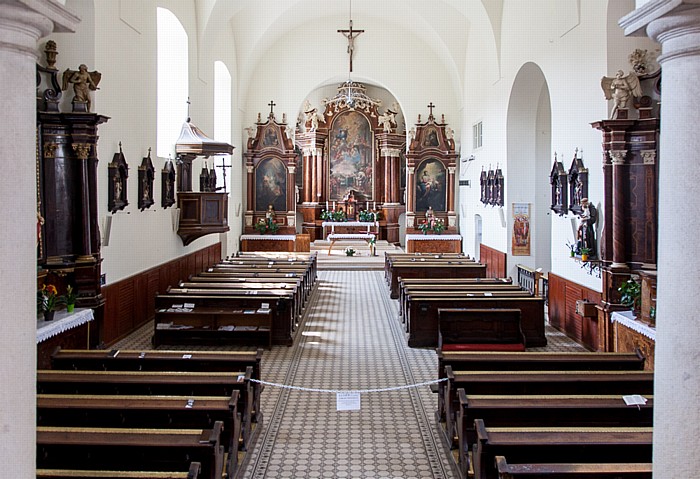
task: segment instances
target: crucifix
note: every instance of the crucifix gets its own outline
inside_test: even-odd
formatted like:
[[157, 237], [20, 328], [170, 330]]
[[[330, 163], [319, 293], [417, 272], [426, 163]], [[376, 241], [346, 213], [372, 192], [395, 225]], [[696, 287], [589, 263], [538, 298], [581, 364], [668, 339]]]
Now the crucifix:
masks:
[[343, 30], [337, 30], [338, 33], [340, 33], [348, 39], [348, 43], [347, 52], [349, 55], [349, 72], [353, 72], [353, 65], [354, 39], [366, 30], [353, 30], [353, 24], [352, 19], [350, 19], [349, 24], [349, 29]]
[[271, 102], [267, 105], [269, 105], [271, 109], [270, 112], [270, 117], [274, 117], [273, 109], [276, 105], [272, 99]]
[[429, 118], [434, 118], [433, 115], [433, 109], [435, 106], [431, 101], [428, 107], [430, 109], [430, 113]]
[[223, 186], [224, 193], [226, 193], [226, 170], [227, 168], [231, 168], [231, 165], [226, 164], [223, 157], [221, 159], [223, 164], [219, 165], [215, 165], [217, 166], [215, 167], [222, 168]]

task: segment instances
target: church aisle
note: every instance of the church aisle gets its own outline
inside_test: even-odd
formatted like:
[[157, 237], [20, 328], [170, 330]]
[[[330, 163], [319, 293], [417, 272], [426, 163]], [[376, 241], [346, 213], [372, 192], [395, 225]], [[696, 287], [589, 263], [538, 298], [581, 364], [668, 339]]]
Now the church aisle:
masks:
[[[309, 392], [266, 386], [262, 395], [262, 408], [265, 418], [253, 451], [249, 454], [243, 477], [249, 479], [286, 477], [293, 478], [449, 478], [453, 477], [435, 422], [436, 397], [427, 386], [388, 392], [361, 394], [361, 411], [337, 411], [335, 394]], [[294, 346], [266, 352], [263, 360], [262, 377], [266, 381], [302, 387], [347, 390], [390, 387], [434, 380], [437, 370], [436, 354], [430, 349], [409, 349], [397, 320], [397, 303], [389, 299], [382, 271], [320, 271], [317, 287], [307, 309], [301, 333]]]

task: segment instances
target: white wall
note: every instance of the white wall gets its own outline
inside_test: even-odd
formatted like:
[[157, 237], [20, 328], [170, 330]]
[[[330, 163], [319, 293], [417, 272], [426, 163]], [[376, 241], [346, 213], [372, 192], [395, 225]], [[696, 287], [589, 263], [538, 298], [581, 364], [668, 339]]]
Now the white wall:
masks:
[[[235, 58], [225, 46], [234, 42], [229, 30], [218, 30], [216, 39], [205, 50], [206, 61], [201, 59], [199, 53], [200, 37], [196, 28], [194, 3], [174, 0], [160, 0], [95, 2], [84, 0], [69, 0], [69, 5], [83, 20], [76, 35], [57, 34], [50, 37], [57, 41], [59, 52], [57, 65], [60, 70], [83, 63], [103, 73], [100, 89], [93, 94], [93, 111], [111, 118], [109, 122], [100, 126], [98, 148], [99, 165], [98, 184], [98, 213], [101, 230], [107, 217], [113, 216], [109, 245], [102, 248], [103, 268], [108, 284], [219, 241], [219, 235], [206, 235], [185, 248], [173, 229], [173, 207], [166, 209], [160, 207], [161, 171], [165, 159], [156, 157], [156, 6], [168, 8], [177, 16], [188, 34], [189, 48], [191, 115], [193, 123], [213, 138], [213, 61], [218, 59], [226, 63], [235, 79]], [[107, 209], [107, 168], [121, 140], [129, 168], [128, 192], [129, 206], [112, 216]], [[141, 213], [137, 207], [138, 168], [149, 147], [153, 149], [152, 158], [156, 173], [154, 205]], [[233, 145], [240, 146], [240, 123], [233, 119]], [[231, 236], [237, 240], [240, 229], [230, 213], [232, 228]], [[203, 162], [199, 158], [194, 164], [195, 179]], [[69, 111], [72, 94], [69, 90], [64, 108]], [[240, 148], [233, 156], [240, 164]], [[230, 204], [234, 207], [237, 198], [234, 194]]]
[[[471, 123], [484, 120], [484, 147], [474, 153], [477, 160], [469, 164], [467, 172], [462, 171], [462, 179], [471, 179], [472, 187], [460, 190], [460, 199], [467, 202], [467, 219], [462, 226], [467, 252], [473, 243], [473, 213], [481, 213], [483, 220], [483, 243], [503, 251], [509, 251], [510, 236], [501, 226], [496, 208], [478, 206], [480, 168], [503, 163], [508, 156], [507, 117], [510, 96], [517, 73], [524, 64], [532, 62], [542, 70], [548, 87], [551, 104], [551, 150], [563, 154], [565, 168], [569, 167], [575, 148], [583, 149], [584, 164], [589, 168], [589, 197], [598, 206], [602, 200], [601, 135], [590, 127], [590, 123], [607, 117], [607, 103], [600, 88], [600, 78], [609, 72], [608, 46], [619, 39], [608, 36], [622, 37], [621, 31], [608, 28], [608, 2], [604, 0], [589, 0], [582, 2], [556, 2], [556, 8], [551, 8], [553, 1], [540, 0], [529, 2], [505, 2], [503, 11], [500, 59], [500, 76], [492, 83], [477, 80], [476, 84], [483, 88], [472, 88], [470, 82], [465, 82], [465, 108], [463, 134], [463, 145], [471, 145]], [[601, 280], [587, 274], [569, 257], [566, 242], [573, 240], [570, 215], [563, 217], [553, 215], [551, 221], [551, 270], [557, 274], [596, 290], [601, 290]], [[522, 173], [536, 169], [535, 161], [523, 159], [527, 164], [517, 166], [515, 171], [504, 169], [507, 193], [506, 202], [506, 219], [511, 217], [510, 204], [515, 196], [519, 201], [537, 204], [538, 208], [549, 207], [549, 196], [543, 201], [543, 192], [531, 190], [531, 178], [523, 182]], [[477, 70], [481, 64], [480, 59], [488, 54], [475, 42], [468, 52], [467, 70]], [[495, 57], [486, 58], [487, 71], [492, 72], [497, 63]], [[625, 48], [628, 54], [639, 42], [628, 39]], [[509, 274], [514, 274], [514, 260], [509, 258]], [[616, 52], [616, 58], [626, 60], [626, 56]], [[533, 230], [533, 240], [539, 233]], [[469, 156], [465, 149], [461, 156]], [[600, 231], [605, 218], [601, 218]]]

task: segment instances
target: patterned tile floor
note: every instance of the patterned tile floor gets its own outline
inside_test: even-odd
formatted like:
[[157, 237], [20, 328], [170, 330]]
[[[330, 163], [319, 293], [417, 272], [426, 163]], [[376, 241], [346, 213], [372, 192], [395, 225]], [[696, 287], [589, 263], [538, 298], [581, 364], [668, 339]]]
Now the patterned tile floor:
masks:
[[[454, 477], [435, 419], [436, 399], [427, 386], [387, 392], [361, 394], [361, 411], [336, 411], [336, 394], [300, 391], [266, 385], [261, 397], [264, 420], [254, 447], [246, 456], [242, 478], [247, 479], [278, 478], [421, 478], [446, 479]], [[263, 355], [262, 374], [265, 381], [300, 387], [343, 390], [370, 389], [414, 384], [436, 379], [437, 361], [433, 349], [409, 349], [398, 319], [397, 301], [389, 299], [382, 271], [319, 271], [319, 280], [305, 311], [300, 331], [293, 347], [274, 347]], [[563, 334], [547, 327], [548, 351], [584, 350]], [[151, 323], [114, 347], [121, 348], [146, 348], [150, 345]], [[218, 349], [213, 346], [188, 349]]]

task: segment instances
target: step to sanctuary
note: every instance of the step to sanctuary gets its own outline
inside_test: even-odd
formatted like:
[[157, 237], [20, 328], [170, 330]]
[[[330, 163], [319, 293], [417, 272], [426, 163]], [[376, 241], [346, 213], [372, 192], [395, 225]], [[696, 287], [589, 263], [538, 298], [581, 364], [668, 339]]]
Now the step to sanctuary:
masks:
[[[317, 240], [311, 244], [311, 252], [318, 252], [318, 269], [325, 270], [382, 270], [384, 267], [384, 252], [403, 252], [401, 248], [390, 243], [384, 240], [377, 241], [375, 247], [375, 256], [370, 256], [370, 248], [367, 242], [363, 240], [347, 240], [337, 241], [334, 245], [329, 254], [330, 241], [324, 240]], [[347, 248], [351, 248], [355, 250], [355, 254], [349, 257], [345, 252]]]

